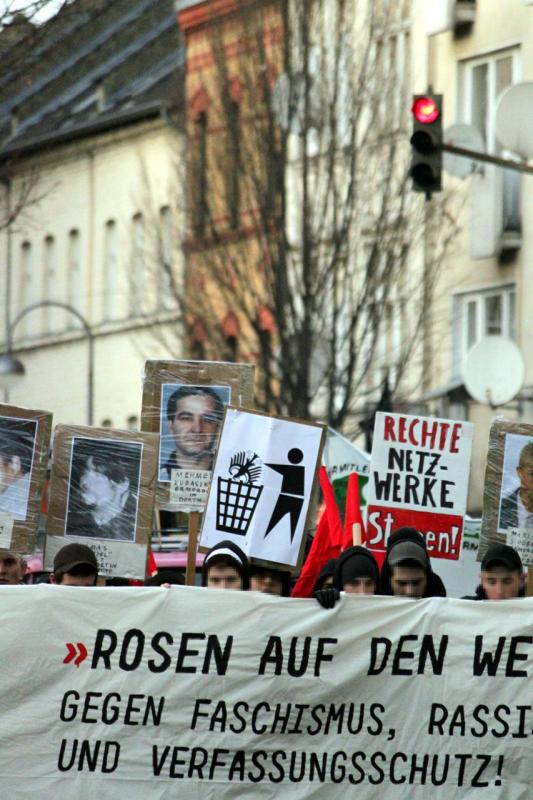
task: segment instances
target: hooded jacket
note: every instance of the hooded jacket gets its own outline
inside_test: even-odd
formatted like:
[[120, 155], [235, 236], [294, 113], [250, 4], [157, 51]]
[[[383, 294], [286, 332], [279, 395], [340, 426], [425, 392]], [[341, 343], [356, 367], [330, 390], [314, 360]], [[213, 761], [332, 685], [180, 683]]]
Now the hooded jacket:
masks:
[[393, 595], [391, 584], [391, 573], [392, 569], [389, 563], [389, 558], [393, 547], [401, 542], [411, 542], [421, 547], [425, 553], [427, 558], [427, 565], [426, 569], [427, 583], [423, 597], [446, 597], [446, 589], [440, 577], [433, 572], [431, 565], [431, 561], [428, 554], [425, 540], [421, 533], [414, 528], [404, 527], [393, 532], [390, 536], [387, 543], [387, 554], [382, 567], [380, 581], [381, 594], [386, 595]]

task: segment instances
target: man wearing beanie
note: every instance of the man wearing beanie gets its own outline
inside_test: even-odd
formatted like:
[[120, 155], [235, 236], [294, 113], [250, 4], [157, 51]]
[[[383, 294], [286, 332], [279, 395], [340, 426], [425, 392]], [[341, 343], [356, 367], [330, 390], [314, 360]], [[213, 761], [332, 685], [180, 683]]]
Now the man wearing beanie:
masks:
[[314, 592], [314, 596], [323, 607], [332, 608], [340, 596], [341, 591], [351, 594], [377, 594], [379, 586], [379, 568], [376, 560], [372, 553], [363, 546], [354, 546], [345, 550], [336, 561], [333, 577], [333, 584], [331, 588], [325, 588]]
[[249, 590], [249, 583], [248, 560], [244, 552], [230, 540], [223, 540], [212, 548], [207, 555], [202, 566], [202, 586], [209, 588], [243, 590]]
[[494, 544], [489, 547], [481, 563], [481, 584], [477, 587], [475, 595], [462, 599], [483, 600], [501, 600], [512, 599], [525, 596], [525, 577], [522, 563], [519, 553], [509, 545], [503, 544]]
[[424, 537], [417, 529], [409, 527], [402, 527], [391, 533], [387, 543], [387, 554], [381, 570], [381, 594], [386, 595], [404, 596], [413, 598], [442, 597], [446, 596], [446, 591], [442, 580], [433, 572]]

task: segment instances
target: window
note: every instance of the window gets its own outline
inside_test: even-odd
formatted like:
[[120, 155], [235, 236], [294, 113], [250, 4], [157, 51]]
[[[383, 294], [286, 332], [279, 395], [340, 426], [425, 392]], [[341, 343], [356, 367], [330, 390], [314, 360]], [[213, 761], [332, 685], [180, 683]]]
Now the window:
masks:
[[145, 275], [145, 235], [144, 220], [142, 214], [138, 213], [132, 218], [132, 264], [130, 306], [130, 311], [132, 316], [136, 316], [142, 314], [144, 305]]
[[[56, 245], [54, 237], [50, 235], [44, 239], [43, 268], [43, 292], [42, 296], [44, 302], [49, 301], [53, 298], [57, 288], [56, 255]], [[44, 305], [42, 311], [43, 329], [43, 333], [48, 333], [52, 330], [54, 319], [52, 309], [48, 306]]]
[[473, 293], [458, 295], [454, 298], [454, 314], [455, 320], [454, 331], [456, 340], [454, 358], [455, 374], [459, 374], [466, 356], [470, 349], [481, 339], [489, 335], [499, 335], [514, 339], [516, 335], [516, 291], [514, 286], [501, 286]]
[[228, 105], [228, 162], [227, 185], [227, 198], [229, 222], [230, 228], [237, 229], [239, 225], [240, 185], [240, 121], [239, 104], [231, 100]]
[[[34, 289], [32, 253], [31, 243], [28, 241], [24, 241], [21, 246], [20, 261], [19, 294], [19, 312], [26, 308], [34, 301], [33, 293]], [[31, 335], [33, 329], [32, 327], [35, 316], [31, 312], [21, 319], [18, 331], [21, 336]]]
[[205, 234], [208, 212], [208, 206], [207, 193], [208, 189], [207, 176], [207, 112], [201, 112], [195, 122], [193, 158], [193, 172], [191, 185], [193, 216], [192, 224], [194, 233], [197, 237], [201, 237]]
[[160, 263], [158, 273], [158, 290], [157, 307], [160, 309], [171, 309], [175, 307], [176, 303], [174, 281], [176, 277], [175, 272], [174, 256], [175, 242], [175, 225], [174, 214], [169, 206], [164, 206], [160, 208]]
[[[519, 52], [516, 48], [501, 51], [462, 63], [462, 113], [464, 121], [473, 125], [483, 136], [487, 152], [507, 155], [497, 148], [495, 122], [497, 101], [503, 90], [519, 81]], [[501, 170], [502, 226], [504, 231], [520, 231], [520, 174], [510, 170]]]
[[109, 320], [116, 319], [119, 313], [118, 292], [118, 249], [117, 226], [115, 220], [111, 219], [105, 223], [104, 234], [104, 265], [102, 315], [104, 320]]
[[132, 415], [127, 417], [127, 430], [132, 431], [139, 431], [139, 420], [137, 415]]
[[[67, 282], [67, 293], [66, 302], [79, 311], [81, 310], [82, 300], [81, 296], [82, 292], [81, 277], [81, 256], [80, 235], [78, 229], [73, 229], [69, 232], [68, 241]], [[71, 314], [68, 317], [68, 326], [77, 328], [81, 327], [81, 322]]]

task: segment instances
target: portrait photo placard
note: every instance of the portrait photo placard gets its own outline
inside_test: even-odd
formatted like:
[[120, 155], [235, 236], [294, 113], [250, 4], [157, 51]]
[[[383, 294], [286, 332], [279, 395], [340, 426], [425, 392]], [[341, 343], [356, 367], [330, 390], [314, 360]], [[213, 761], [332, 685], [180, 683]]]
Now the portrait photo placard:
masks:
[[158, 436], [117, 430], [67, 426], [57, 426], [55, 434], [45, 557], [45, 568], [51, 569], [54, 555], [62, 546], [71, 542], [85, 543], [94, 549], [99, 563], [99, 574], [108, 577], [144, 578], [148, 546], [151, 538], [157, 469]]
[[219, 362], [185, 361], [147, 361], [145, 368], [141, 425], [142, 431], [160, 434], [156, 504], [158, 509], [174, 511], [202, 511], [205, 507], [213, 465], [225, 408], [229, 405], [249, 407], [253, 404], [254, 365]]
[[52, 420], [52, 414], [48, 412], [0, 404], [0, 550], [9, 550], [21, 555], [33, 554], [35, 549], [40, 515], [42, 498], [48, 465]]
[[482, 524], [478, 556], [481, 560], [489, 545], [495, 543], [506, 543], [518, 549], [525, 565], [532, 566], [533, 532], [533, 424], [496, 419], [491, 426], [485, 478]]
[[326, 434], [326, 426], [319, 424], [272, 416], [229, 406], [226, 410], [200, 537], [200, 549], [206, 551], [223, 540], [230, 540], [239, 546], [254, 562], [294, 571], [300, 566], [303, 555], [304, 535], [309, 523], [310, 503]]

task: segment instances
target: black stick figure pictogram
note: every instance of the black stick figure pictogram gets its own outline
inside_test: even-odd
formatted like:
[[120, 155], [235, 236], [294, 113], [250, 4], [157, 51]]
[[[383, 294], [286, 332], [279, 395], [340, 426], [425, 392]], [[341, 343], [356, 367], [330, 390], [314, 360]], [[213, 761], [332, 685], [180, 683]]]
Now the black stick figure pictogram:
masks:
[[303, 452], [298, 448], [292, 448], [287, 455], [289, 464], [265, 464], [271, 469], [282, 475], [282, 484], [281, 489], [265, 533], [265, 538], [278, 523], [282, 519], [288, 514], [290, 518], [290, 534], [292, 543], [304, 501], [305, 467], [299, 465], [303, 458]]

